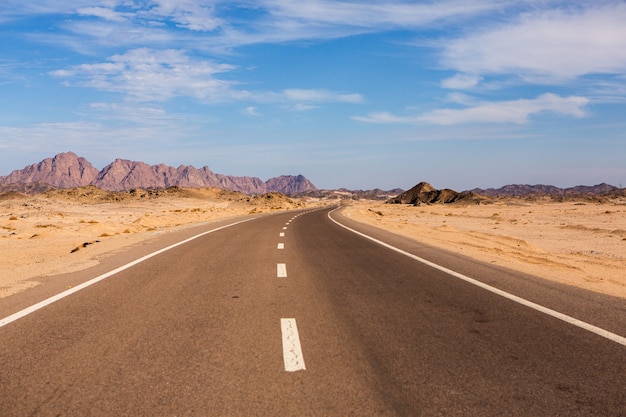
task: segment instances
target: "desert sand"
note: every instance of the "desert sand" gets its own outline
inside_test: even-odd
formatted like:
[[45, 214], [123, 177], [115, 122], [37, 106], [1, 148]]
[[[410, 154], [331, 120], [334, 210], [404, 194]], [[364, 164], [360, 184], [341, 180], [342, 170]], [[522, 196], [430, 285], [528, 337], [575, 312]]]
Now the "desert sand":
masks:
[[[488, 204], [465, 206], [436, 204], [424, 206], [395, 205], [372, 201], [354, 201], [342, 211], [343, 215], [431, 245], [458, 252], [474, 258], [563, 283], [610, 295], [626, 298], [626, 200], [601, 203], [573, 202], [558, 203], [509, 200]], [[107, 193], [91, 187], [72, 190], [61, 190], [33, 196], [5, 195], [0, 201], [0, 299], [38, 285], [38, 278], [85, 269], [131, 246], [174, 230], [227, 218], [321, 205], [324, 201], [301, 201], [274, 194], [255, 197], [213, 189], [201, 190], [169, 190], [154, 192], [138, 190], [126, 193]]]
[[255, 197], [214, 189], [181, 190], [172, 189], [153, 192], [137, 190], [126, 193], [108, 193], [93, 187], [54, 191], [29, 197], [19, 194], [5, 195], [0, 201], [0, 299], [40, 284], [36, 278], [83, 270], [126, 248], [175, 230], [221, 219], [301, 207], [302, 203], [287, 198], [279, 194], [271, 194]]
[[438, 204], [418, 206], [367, 202], [356, 203], [344, 210], [343, 214], [355, 220], [376, 226], [430, 245], [459, 253], [484, 262], [492, 263], [554, 281], [605, 294], [626, 298], [626, 201], [617, 200], [609, 202], [599, 203], [577, 201], [563, 202], [529, 202], [522, 200], [510, 199], [481, 205], [450, 205]]

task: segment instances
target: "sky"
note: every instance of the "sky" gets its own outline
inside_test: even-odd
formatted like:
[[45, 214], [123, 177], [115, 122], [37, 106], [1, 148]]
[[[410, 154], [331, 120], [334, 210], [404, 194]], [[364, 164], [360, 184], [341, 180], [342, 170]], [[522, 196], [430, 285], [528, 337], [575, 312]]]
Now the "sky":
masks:
[[408, 188], [424, 180], [439, 188], [462, 190], [518, 184], [548, 184], [565, 187], [603, 183], [624, 187], [626, 180], [626, 1], [492, 0], [373, 1], [281, 0], [2, 0], [0, 7], [0, 176], [68, 150], [86, 158], [99, 170], [119, 157], [154, 164], [205, 166], [219, 174], [267, 178], [303, 174], [319, 188], [379, 189]]

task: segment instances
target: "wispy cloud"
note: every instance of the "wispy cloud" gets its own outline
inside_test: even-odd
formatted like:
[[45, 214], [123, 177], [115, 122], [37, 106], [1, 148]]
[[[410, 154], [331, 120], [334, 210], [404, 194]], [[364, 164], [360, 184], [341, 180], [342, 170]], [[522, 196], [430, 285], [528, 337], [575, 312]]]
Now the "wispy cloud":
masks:
[[354, 103], [362, 103], [364, 99], [361, 94], [335, 92], [327, 90], [305, 89], [287, 89], [282, 92], [282, 94], [288, 101], [307, 102], [331, 102]]
[[469, 107], [461, 109], [440, 109], [418, 115], [404, 116], [399, 116], [388, 112], [372, 113], [366, 116], [354, 116], [353, 119], [362, 122], [382, 124], [421, 124], [425, 123], [443, 125], [452, 125], [468, 123], [511, 123], [522, 124], [528, 122], [530, 116], [545, 112], [549, 112], [566, 116], [581, 117], [585, 116], [584, 106], [588, 103], [588, 99], [574, 96], [562, 97], [548, 93], [533, 99], [524, 99], [496, 102], [481, 102]]
[[248, 94], [244, 91], [237, 91], [232, 88], [232, 83], [216, 78], [216, 74], [227, 72], [233, 70], [233, 66], [192, 59], [179, 50], [167, 50], [159, 51], [146, 48], [138, 48], [123, 54], [111, 56], [107, 63], [84, 64], [51, 72], [53, 76], [68, 79], [70, 84], [107, 91], [123, 93], [128, 99], [138, 101], [163, 101], [179, 96], [188, 96], [207, 101], [220, 101], [242, 97]]
[[180, 27], [194, 31], [212, 31], [224, 24], [223, 20], [215, 16], [213, 2], [209, 3], [195, 0], [153, 0], [148, 2], [148, 7], [143, 9], [140, 15], [157, 20], [170, 19]]
[[461, 1], [457, 0], [422, 3], [403, 1], [390, 1], [380, 2], [313, 0], [304, 1], [282, 0], [264, 0], [254, 3], [263, 5], [274, 18], [285, 19], [303, 24], [313, 25], [317, 24], [369, 28], [413, 28], [446, 19], [472, 16], [500, 7], [501, 2], [485, 0], [481, 1]]
[[105, 20], [113, 21], [118, 22], [124, 22], [128, 20], [132, 15], [129, 13], [124, 13], [116, 11], [114, 9], [103, 7], [87, 7], [83, 8], [76, 9], [76, 13], [81, 16], [88, 16], [101, 18]]
[[54, 14], [74, 16], [63, 24], [66, 34], [52, 32], [40, 37], [40, 41], [52, 43], [59, 42], [84, 53], [89, 49], [76, 42], [70, 42], [69, 34], [80, 35], [83, 42], [111, 46], [111, 37], [116, 38], [114, 45], [137, 45], [137, 41], [161, 37], [166, 33], [172, 43], [170, 47], [187, 42], [185, 47], [217, 51], [225, 51], [242, 46], [263, 43], [279, 43], [328, 39], [389, 30], [428, 28], [435, 25], [468, 19], [503, 7], [501, 0], [468, 1], [464, 0], [443, 0], [425, 3], [398, 0], [385, 2], [321, 0], [245, 0], [235, 3], [229, 1], [175, 0], [78, 0], [71, 2], [56, 0], [39, 0], [35, 2], [26, 2], [15, 0], [5, 0], [4, 5], [0, 5], [0, 16], [5, 9], [8, 15], [21, 16], [41, 14]]
[[442, 80], [441, 85], [443, 88], [452, 89], [469, 89], [477, 86], [480, 82], [482, 78], [479, 76], [471, 74], [456, 74], [455, 76]]
[[260, 115], [256, 107], [254, 106], [247, 106], [245, 110], [245, 114], [256, 117], [260, 116]]
[[219, 79], [217, 75], [235, 70], [233, 65], [221, 64], [190, 57], [180, 50], [155, 50], [147, 48], [138, 48], [119, 55], [114, 55], [105, 62], [78, 65], [50, 72], [52, 76], [65, 80], [68, 86], [86, 87], [99, 90], [123, 94], [126, 100], [141, 102], [166, 101], [176, 97], [189, 97], [208, 102], [245, 101], [263, 103], [290, 103], [295, 104], [292, 109], [300, 111], [313, 109], [315, 104], [328, 103], [345, 103], [352, 104], [365, 102], [363, 96], [357, 93], [339, 92], [323, 89], [285, 89], [279, 92], [250, 91], [235, 88], [238, 83]]
[[471, 81], [475, 74], [504, 74], [516, 76], [526, 81], [540, 83], [552, 83], [565, 81], [590, 74], [620, 74], [626, 71], [626, 2], [600, 2], [587, 7], [566, 7], [524, 14], [508, 23], [471, 33], [466, 36], [443, 44], [442, 60], [444, 65], [461, 73], [447, 82], [463, 87], [463, 80]]

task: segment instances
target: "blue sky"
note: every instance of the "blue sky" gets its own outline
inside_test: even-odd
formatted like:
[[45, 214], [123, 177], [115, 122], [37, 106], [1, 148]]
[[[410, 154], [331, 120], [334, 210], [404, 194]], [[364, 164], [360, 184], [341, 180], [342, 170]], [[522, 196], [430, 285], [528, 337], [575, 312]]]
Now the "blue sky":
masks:
[[303, 174], [320, 188], [408, 188], [423, 180], [439, 188], [465, 189], [495, 187], [513, 183], [551, 184], [563, 187], [601, 183], [626, 184], [626, 3], [622, 1], [480, 0], [420, 1], [214, 0], [3, 0], [0, 6], [0, 176], [66, 150], [89, 159], [99, 170], [117, 158], [172, 165], [208, 166], [216, 173], [267, 178], [284, 174]]

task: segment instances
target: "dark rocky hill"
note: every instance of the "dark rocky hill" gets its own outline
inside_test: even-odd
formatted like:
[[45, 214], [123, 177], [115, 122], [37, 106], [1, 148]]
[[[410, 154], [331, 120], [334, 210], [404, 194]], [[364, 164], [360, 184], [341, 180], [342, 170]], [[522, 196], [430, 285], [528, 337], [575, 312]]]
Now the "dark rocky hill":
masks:
[[206, 188], [213, 187], [251, 194], [261, 194], [274, 191], [289, 195], [317, 189], [305, 176], [281, 176], [264, 181], [255, 177], [239, 177], [214, 173], [206, 166], [199, 169], [192, 166], [182, 165], [176, 168], [164, 164], [150, 165], [142, 162], [118, 159], [99, 171], [87, 160], [71, 152], [67, 152], [15, 171], [8, 175], [0, 178], [0, 190], [34, 193], [51, 188], [69, 188], [93, 185], [106, 191], [127, 191], [133, 189], [163, 189], [174, 186], [184, 188]]
[[449, 189], [443, 189], [439, 190], [435, 188], [427, 182], [421, 182], [412, 188], [387, 201], [392, 204], [410, 204], [414, 205], [444, 203], [443, 204], [455, 203], [476, 204], [485, 199], [472, 192], [459, 192]]

